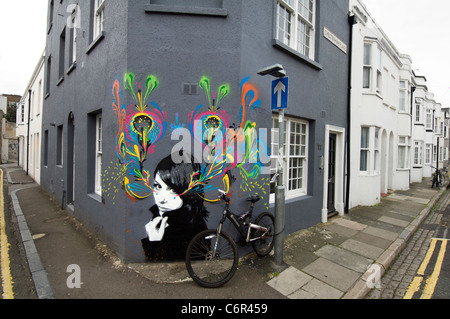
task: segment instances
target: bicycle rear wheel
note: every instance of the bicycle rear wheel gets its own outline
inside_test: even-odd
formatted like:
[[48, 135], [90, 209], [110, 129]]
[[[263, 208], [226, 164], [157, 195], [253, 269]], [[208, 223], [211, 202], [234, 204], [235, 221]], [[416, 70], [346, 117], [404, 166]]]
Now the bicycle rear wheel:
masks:
[[441, 173], [440, 184], [442, 186], [446, 185], [445, 184], [445, 174], [443, 173]]
[[[230, 280], [233, 276], [238, 266], [239, 257], [236, 244], [228, 234], [222, 232], [218, 238], [216, 230], [205, 230], [198, 234], [193, 238], [188, 246], [186, 254], [186, 264], [187, 270], [192, 279], [198, 284], [203, 287], [210, 288], [215, 288], [221, 286]], [[217, 244], [216, 252], [214, 251]]]
[[254, 250], [258, 256], [262, 257], [266, 256], [270, 253], [273, 248], [274, 242], [274, 225], [275, 221], [273, 215], [268, 212], [264, 212], [256, 218], [255, 223], [256, 225], [268, 228], [268, 232], [256, 229], [253, 229], [251, 233], [251, 238], [262, 237], [256, 241], [252, 241], [252, 245]]

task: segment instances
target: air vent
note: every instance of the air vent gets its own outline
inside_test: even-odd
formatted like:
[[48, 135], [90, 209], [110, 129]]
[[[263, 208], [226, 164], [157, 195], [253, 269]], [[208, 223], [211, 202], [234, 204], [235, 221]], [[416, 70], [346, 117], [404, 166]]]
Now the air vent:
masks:
[[197, 95], [199, 94], [198, 91], [199, 88], [197, 83], [183, 83], [182, 86], [182, 94], [187, 95]]

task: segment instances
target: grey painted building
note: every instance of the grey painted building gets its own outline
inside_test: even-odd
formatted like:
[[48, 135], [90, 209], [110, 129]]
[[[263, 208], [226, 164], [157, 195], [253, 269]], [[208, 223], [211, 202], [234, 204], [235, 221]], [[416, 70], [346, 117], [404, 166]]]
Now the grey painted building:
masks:
[[[262, 199], [256, 206], [257, 211], [274, 210], [270, 181], [275, 168], [277, 149], [277, 116], [271, 110], [271, 78], [257, 75], [259, 69], [281, 63], [289, 76], [289, 106], [286, 112], [286, 155], [284, 159], [286, 191], [286, 234], [324, 221], [330, 211], [345, 212], [345, 161], [347, 124], [349, 40], [348, 1], [336, 0], [279, 1], [273, 0], [150, 0], [128, 1], [118, 0], [62, 1], [50, 0], [49, 5], [49, 25], [47, 38], [45, 92], [42, 135], [42, 186], [71, 210], [76, 218], [82, 221], [127, 262], [174, 259], [190, 236], [200, 229], [217, 227], [223, 205], [217, 202], [217, 188], [224, 188], [232, 193], [232, 208], [237, 211], [247, 209], [246, 197], [256, 192]], [[180, 150], [195, 157], [194, 164], [177, 164], [172, 154], [178, 155]], [[216, 151], [208, 153], [204, 150], [213, 146]]]

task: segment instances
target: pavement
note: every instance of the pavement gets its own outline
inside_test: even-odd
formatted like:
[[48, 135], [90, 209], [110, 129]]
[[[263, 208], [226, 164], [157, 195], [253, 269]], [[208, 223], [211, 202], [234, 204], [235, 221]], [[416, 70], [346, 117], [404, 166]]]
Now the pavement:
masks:
[[364, 299], [372, 289], [377, 287], [385, 272], [405, 247], [416, 231], [438, 202], [449, 201], [449, 195], [445, 188], [432, 189], [430, 179], [425, 179], [420, 183], [413, 183], [408, 191], [396, 191], [384, 196], [379, 204], [371, 207], [356, 207], [344, 216], [331, 217], [329, 221], [287, 236], [285, 240], [284, 259], [284, 266], [274, 266], [272, 255], [261, 259], [251, 253], [242, 260], [235, 276], [223, 288], [207, 289], [198, 286], [188, 276], [184, 263], [124, 264], [109, 247], [101, 242], [55, 200], [19, 168], [14, 164], [0, 165], [5, 173], [4, 183], [9, 197], [7, 201], [11, 209], [12, 221], [17, 228], [29, 271], [38, 299], [112, 299], [116, 298], [145, 299], [351, 299]]

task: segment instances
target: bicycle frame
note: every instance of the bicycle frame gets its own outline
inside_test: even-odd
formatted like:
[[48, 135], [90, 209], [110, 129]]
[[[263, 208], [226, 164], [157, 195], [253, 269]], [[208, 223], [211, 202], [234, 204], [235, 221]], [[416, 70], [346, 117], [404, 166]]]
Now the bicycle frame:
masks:
[[[237, 215], [230, 211], [229, 206], [229, 202], [226, 202], [226, 204], [221, 221], [220, 222], [217, 232], [217, 239], [221, 238], [219, 236], [222, 232], [224, 222], [228, 219], [246, 241], [248, 243], [261, 239], [263, 236], [258, 237], [254, 238], [250, 238], [251, 230], [254, 229], [261, 230], [267, 233], [268, 229], [267, 228], [251, 223], [254, 205], [252, 202], [250, 209], [247, 212], [240, 216]], [[248, 229], [244, 229], [243, 225], [247, 219], [249, 220]], [[214, 254], [216, 253], [218, 245], [218, 239], [215, 244], [214, 250]]]

